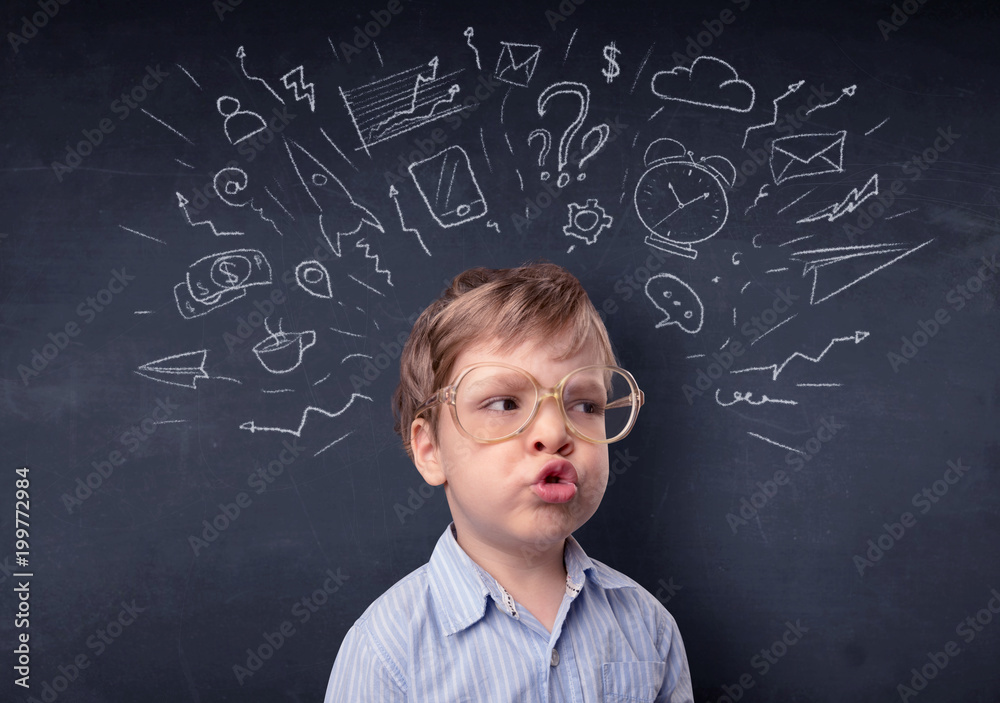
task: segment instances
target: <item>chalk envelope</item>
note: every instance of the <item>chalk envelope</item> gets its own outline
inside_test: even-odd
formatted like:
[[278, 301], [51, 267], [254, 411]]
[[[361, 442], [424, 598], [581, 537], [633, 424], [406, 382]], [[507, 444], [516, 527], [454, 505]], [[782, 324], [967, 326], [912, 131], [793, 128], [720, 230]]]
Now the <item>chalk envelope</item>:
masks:
[[835, 133], [818, 133], [786, 136], [773, 141], [770, 165], [775, 184], [779, 185], [786, 181], [796, 178], [842, 172], [843, 168], [843, 152], [846, 135], [846, 130]]
[[495, 72], [495, 76], [500, 80], [523, 87], [527, 87], [536, 67], [540, 52], [540, 47], [536, 45], [502, 42], [502, 48]]

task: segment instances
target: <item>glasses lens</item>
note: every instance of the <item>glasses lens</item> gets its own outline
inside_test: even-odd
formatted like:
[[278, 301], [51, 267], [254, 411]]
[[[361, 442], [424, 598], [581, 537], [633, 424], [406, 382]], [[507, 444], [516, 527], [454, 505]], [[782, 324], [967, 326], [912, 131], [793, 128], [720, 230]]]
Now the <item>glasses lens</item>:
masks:
[[478, 439], [488, 440], [501, 438], [516, 432], [525, 422], [533, 410], [536, 400], [536, 389], [530, 378], [520, 371], [500, 366], [482, 366], [469, 371], [461, 381], [456, 390], [455, 405], [459, 422], [466, 432]]
[[567, 379], [563, 391], [563, 403], [568, 417], [576, 431], [588, 439], [599, 441], [615, 439], [627, 429], [633, 416], [635, 399], [629, 379], [622, 372], [606, 367], [594, 367], [577, 370]]

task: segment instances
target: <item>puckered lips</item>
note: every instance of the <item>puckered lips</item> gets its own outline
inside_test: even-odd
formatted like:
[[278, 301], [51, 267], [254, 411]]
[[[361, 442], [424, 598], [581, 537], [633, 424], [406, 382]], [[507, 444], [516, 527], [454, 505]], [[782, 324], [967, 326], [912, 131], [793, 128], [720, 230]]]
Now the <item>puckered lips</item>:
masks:
[[554, 459], [547, 462], [542, 468], [531, 487], [532, 491], [547, 503], [565, 503], [573, 499], [577, 492], [577, 485], [578, 477], [574, 466], [568, 461], [560, 459]]

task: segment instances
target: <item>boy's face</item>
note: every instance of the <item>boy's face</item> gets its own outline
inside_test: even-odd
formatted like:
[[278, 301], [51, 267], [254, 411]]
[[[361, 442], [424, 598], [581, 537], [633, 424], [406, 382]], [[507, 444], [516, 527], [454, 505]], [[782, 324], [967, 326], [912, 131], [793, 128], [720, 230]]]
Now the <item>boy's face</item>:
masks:
[[[443, 485], [462, 546], [476, 542], [505, 552], [528, 555], [562, 543], [564, 539], [594, 515], [606, 488], [609, 468], [608, 445], [590, 443], [571, 435], [553, 397], [542, 402], [533, 421], [521, 434], [497, 444], [481, 444], [465, 436], [457, 429], [451, 410], [440, 405], [436, 441], [432, 439], [425, 419], [414, 420], [411, 435], [415, 464], [430, 485]], [[568, 359], [557, 360], [566, 347], [562, 337], [549, 340], [533, 340], [500, 354], [491, 343], [481, 343], [465, 349], [456, 360], [449, 383], [453, 382], [466, 366], [480, 362], [499, 362], [520, 367], [532, 375], [542, 387], [553, 388], [567, 373], [584, 366], [606, 364], [592, 343]], [[575, 492], [568, 487], [547, 491], [545, 475], [555, 470], [561, 471], [560, 483], [574, 482]]]

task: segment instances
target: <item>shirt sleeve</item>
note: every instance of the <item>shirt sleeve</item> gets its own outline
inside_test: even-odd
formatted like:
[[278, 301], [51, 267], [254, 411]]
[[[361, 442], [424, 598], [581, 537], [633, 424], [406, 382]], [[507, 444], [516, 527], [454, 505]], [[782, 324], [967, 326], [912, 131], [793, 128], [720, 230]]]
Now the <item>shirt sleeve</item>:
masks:
[[367, 628], [361, 623], [357, 623], [346, 635], [334, 664], [323, 703], [404, 703], [408, 698], [398, 671], [393, 671], [379, 654], [379, 649]]
[[665, 621], [659, 637], [658, 649], [667, 666], [665, 679], [656, 699], [657, 703], [693, 703], [693, 695], [690, 671], [685, 649], [679, 630], [673, 617], [664, 609]]

